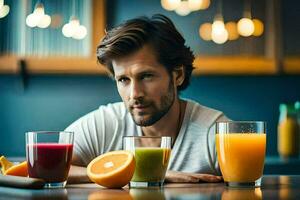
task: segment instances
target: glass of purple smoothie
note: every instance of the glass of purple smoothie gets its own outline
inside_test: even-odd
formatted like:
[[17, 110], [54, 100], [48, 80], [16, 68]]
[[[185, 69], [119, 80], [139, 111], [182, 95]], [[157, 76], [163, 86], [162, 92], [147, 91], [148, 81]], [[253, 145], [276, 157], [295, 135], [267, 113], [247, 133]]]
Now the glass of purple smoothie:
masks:
[[44, 188], [61, 188], [65, 187], [71, 163], [73, 148], [74, 134], [73, 132], [57, 131], [39, 131], [35, 132], [26, 132], [26, 156], [28, 168], [29, 177], [34, 178], [38, 178], [43, 179], [46, 183]]

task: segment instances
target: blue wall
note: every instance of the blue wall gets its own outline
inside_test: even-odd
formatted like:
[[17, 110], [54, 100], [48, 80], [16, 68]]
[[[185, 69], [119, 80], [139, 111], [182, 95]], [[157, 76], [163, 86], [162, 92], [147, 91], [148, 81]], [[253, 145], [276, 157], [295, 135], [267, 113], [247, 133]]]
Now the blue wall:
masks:
[[118, 95], [111, 79], [104, 77], [88, 77], [38, 76], [30, 77], [27, 87], [24, 89], [20, 78], [13, 76], [0, 76], [0, 135], [1, 141], [0, 150], [0, 154], [12, 156], [25, 156], [24, 152], [25, 146], [25, 132], [32, 130], [63, 130], [73, 121], [85, 114], [95, 109], [100, 105], [119, 100]]
[[[62, 130], [79, 117], [95, 109], [100, 105], [111, 102], [120, 101], [116, 88], [113, 81], [107, 77], [85, 76], [33, 76], [29, 78], [28, 87], [23, 90], [21, 80], [18, 76], [0, 76], [0, 154], [11, 156], [24, 156], [25, 143], [24, 132], [34, 130]], [[235, 120], [263, 120], [268, 122], [268, 142], [267, 151], [268, 155], [276, 155], [276, 131], [278, 116], [278, 105], [282, 102], [293, 102], [300, 99], [300, 76], [256, 76], [252, 77], [238, 76], [208, 76], [206, 77], [193, 77], [190, 87], [180, 95], [182, 96], [193, 99], [205, 105], [224, 111], [227, 116]]]

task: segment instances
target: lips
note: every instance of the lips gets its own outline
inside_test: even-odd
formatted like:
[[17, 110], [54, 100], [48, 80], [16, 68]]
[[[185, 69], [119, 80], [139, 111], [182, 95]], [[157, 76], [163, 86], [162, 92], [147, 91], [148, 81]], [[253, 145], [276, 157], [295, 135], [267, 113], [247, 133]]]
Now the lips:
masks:
[[136, 110], [138, 112], [142, 112], [149, 108], [150, 107], [150, 103], [149, 105], [140, 104], [136, 104], [138, 105], [133, 105], [131, 106], [131, 110]]
[[137, 109], [141, 109], [149, 107], [150, 106], [142, 105], [136, 105], [132, 106], [132, 108]]
[[133, 106], [132, 109], [140, 111], [144, 110], [150, 107], [148, 106], [146, 106], [142, 105], [144, 106], [141, 105], [139, 106]]

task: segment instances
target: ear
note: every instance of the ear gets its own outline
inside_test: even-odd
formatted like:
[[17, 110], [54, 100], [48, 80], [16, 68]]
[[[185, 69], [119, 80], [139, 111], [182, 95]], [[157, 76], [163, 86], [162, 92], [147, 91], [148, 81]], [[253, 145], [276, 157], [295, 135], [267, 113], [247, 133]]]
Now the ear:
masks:
[[173, 76], [174, 82], [176, 85], [176, 86], [180, 86], [183, 82], [185, 78], [184, 68], [183, 66], [179, 66], [179, 67], [174, 68], [173, 72]]

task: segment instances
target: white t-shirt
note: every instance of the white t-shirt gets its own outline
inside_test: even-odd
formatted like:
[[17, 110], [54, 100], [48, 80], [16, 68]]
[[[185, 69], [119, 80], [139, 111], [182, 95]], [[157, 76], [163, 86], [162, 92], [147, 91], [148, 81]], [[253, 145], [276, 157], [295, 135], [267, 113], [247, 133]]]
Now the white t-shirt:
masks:
[[[196, 102], [187, 99], [187, 104], [182, 125], [179, 133], [173, 147], [169, 163], [169, 170], [198, 173], [205, 173], [221, 175], [218, 165], [215, 146], [215, 122], [228, 120], [225, 115], [221, 112], [201, 105]], [[142, 135], [141, 127], [136, 125], [133, 120], [131, 115], [127, 110], [123, 102], [119, 102], [100, 107], [96, 110], [82, 117], [69, 126], [66, 131], [74, 131], [74, 152], [86, 165], [94, 158], [106, 152], [122, 149], [122, 140], [123, 136]]]

